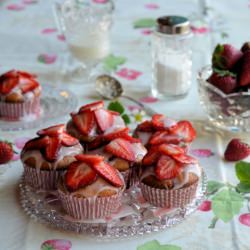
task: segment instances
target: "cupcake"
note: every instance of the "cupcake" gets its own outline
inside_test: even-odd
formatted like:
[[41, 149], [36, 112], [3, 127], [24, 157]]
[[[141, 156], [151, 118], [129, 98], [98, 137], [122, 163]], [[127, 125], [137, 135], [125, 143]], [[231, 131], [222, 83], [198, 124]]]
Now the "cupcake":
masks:
[[0, 76], [0, 117], [10, 120], [16, 120], [23, 119], [28, 116], [38, 117], [40, 113], [40, 102], [41, 88], [40, 84], [36, 81], [35, 76], [23, 71], [12, 70]]
[[154, 114], [151, 120], [144, 121], [144, 122], [138, 125], [134, 133], [135, 137], [139, 138], [146, 147], [149, 147], [160, 144], [165, 143], [177, 144], [185, 148], [188, 147], [191, 142], [195, 139], [196, 135], [195, 130], [190, 122], [185, 120], [176, 122], [176, 121], [161, 114]]
[[75, 161], [75, 155], [82, 153], [83, 149], [81, 145], [78, 140], [67, 133], [63, 124], [58, 125], [43, 129], [37, 132], [38, 135], [39, 136], [31, 140], [26, 143], [21, 153], [21, 160], [23, 164], [24, 168], [24, 175], [26, 183], [33, 187], [37, 189], [51, 190], [56, 189], [57, 182], [60, 177], [65, 171], [71, 162]]
[[104, 218], [116, 212], [120, 208], [122, 195], [124, 188], [124, 180], [117, 170], [104, 161], [104, 157], [97, 155], [82, 154], [75, 156], [77, 160], [70, 164], [64, 176], [59, 183], [58, 190], [59, 198], [66, 213], [76, 219], [80, 220]]
[[110, 133], [118, 129], [126, 127], [124, 122], [119, 113], [111, 111], [104, 109], [104, 105], [103, 101], [98, 101], [93, 103], [83, 106], [79, 109], [78, 113], [71, 113], [71, 118], [67, 125], [67, 132], [73, 136], [79, 139], [86, 151], [90, 149], [94, 149], [98, 147], [103, 143], [102, 139], [104, 138], [101, 136]]
[[200, 177], [201, 177], [201, 168], [199, 165], [197, 160], [191, 156], [187, 155], [184, 149], [178, 145], [170, 144], [162, 144], [151, 147], [143, 160], [142, 169], [140, 176], [140, 185], [142, 193], [145, 199], [151, 204], [158, 207], [176, 208], [183, 207], [192, 201], [195, 195]]

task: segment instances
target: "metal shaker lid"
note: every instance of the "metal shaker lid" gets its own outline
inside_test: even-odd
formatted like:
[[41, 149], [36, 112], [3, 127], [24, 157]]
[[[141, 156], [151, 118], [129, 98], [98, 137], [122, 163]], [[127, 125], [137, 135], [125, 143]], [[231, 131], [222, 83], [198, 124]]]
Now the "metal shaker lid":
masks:
[[161, 33], [170, 34], [179, 34], [183, 35], [184, 34], [188, 34], [190, 31], [190, 24], [189, 20], [185, 17], [179, 16], [162, 16], [164, 17], [159, 17], [157, 20], [157, 31]]

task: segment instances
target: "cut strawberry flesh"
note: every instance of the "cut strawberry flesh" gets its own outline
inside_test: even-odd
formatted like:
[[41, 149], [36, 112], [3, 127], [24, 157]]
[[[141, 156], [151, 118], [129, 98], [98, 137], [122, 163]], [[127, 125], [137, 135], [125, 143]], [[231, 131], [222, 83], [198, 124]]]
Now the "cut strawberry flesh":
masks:
[[126, 134], [122, 136], [122, 138], [132, 143], [141, 143], [141, 139], [137, 138], [135, 138], [129, 135], [130, 134]]
[[60, 137], [61, 137], [61, 141], [62, 145], [67, 147], [77, 145], [79, 142], [77, 138], [73, 137], [65, 132], [63, 132]]
[[155, 129], [163, 129], [165, 128], [164, 123], [165, 116], [161, 114], [155, 114], [154, 116], [153, 114], [152, 121], [152, 125], [153, 125]]
[[153, 125], [151, 121], [145, 120], [147, 121], [145, 121], [138, 125], [137, 129], [136, 130], [144, 132], [153, 132], [154, 128], [153, 129]]
[[24, 82], [21, 85], [20, 83], [20, 88], [23, 94], [27, 93], [28, 92], [33, 90], [39, 86], [39, 83], [38, 82], [34, 80], [29, 78], [25, 78], [21, 76], [20, 76], [19, 80]]
[[158, 146], [153, 146], [155, 147], [151, 147], [146, 155], [144, 156], [143, 161], [143, 165], [147, 165], [147, 166], [155, 164], [160, 156], [161, 155], [159, 151]]
[[130, 161], [135, 161], [135, 157], [131, 143], [126, 140], [121, 138], [117, 138], [109, 143], [109, 144], [105, 146], [104, 150], [107, 152], [112, 154], [116, 156], [124, 159]]
[[23, 71], [17, 71], [18, 74], [26, 78], [36, 78], [36, 75], [35, 74], [31, 74], [27, 72]]
[[66, 186], [70, 189], [68, 190], [74, 191], [78, 189], [78, 188], [82, 188], [93, 183], [96, 180], [97, 176], [96, 172], [90, 167], [88, 165], [81, 162], [75, 162], [71, 163], [65, 175], [65, 180]]
[[117, 187], [122, 187], [124, 184], [124, 182], [118, 173], [118, 171], [113, 167], [107, 163], [103, 161], [101, 162], [92, 166], [91, 167], [96, 171], [98, 175], [102, 176], [105, 180]]
[[39, 135], [42, 135], [55, 136], [60, 134], [64, 132], [65, 128], [65, 125], [64, 124], [60, 124], [58, 125], [52, 126], [45, 129], [40, 130], [36, 133]]
[[180, 139], [177, 135], [172, 135], [168, 133], [170, 132], [166, 131], [159, 131], [155, 133], [151, 136], [151, 137], [149, 141], [150, 144], [155, 145], [161, 144], [164, 143], [176, 144], [180, 143], [181, 140]]
[[102, 109], [98, 109], [100, 110], [95, 110], [94, 112], [95, 116], [98, 126], [103, 133], [106, 129], [107, 129], [111, 127], [113, 124], [113, 116], [109, 111]]
[[10, 78], [6, 78], [2, 81], [0, 81], [0, 93], [4, 95], [6, 95], [10, 93], [10, 91], [18, 85], [18, 76], [14, 76]]
[[58, 154], [58, 152], [61, 146], [60, 143], [60, 139], [57, 137], [50, 137], [49, 140], [49, 144], [46, 146], [45, 151], [45, 158], [49, 161], [53, 162], [53, 161], [57, 160]]
[[191, 156], [183, 154], [179, 154], [181, 155], [172, 155], [173, 158], [177, 161], [184, 164], [197, 164], [198, 162], [199, 161], [195, 158]]
[[98, 136], [92, 141], [87, 144], [88, 150], [92, 150], [95, 149], [103, 144], [104, 140], [103, 141], [103, 137], [104, 136], [100, 135]]
[[171, 155], [169, 156], [183, 154], [185, 153], [185, 150], [182, 148], [176, 145], [172, 144], [163, 144], [159, 146], [159, 151], [164, 154], [167, 155]]
[[87, 164], [94, 165], [92, 164], [97, 164], [104, 160], [104, 157], [100, 155], [83, 154], [78, 154], [80, 155], [76, 155], [75, 158], [79, 161], [83, 162]]
[[175, 178], [178, 174], [180, 169], [180, 166], [175, 160], [168, 156], [164, 155], [162, 155], [159, 159], [156, 166], [155, 171], [156, 176], [159, 180], [163, 180]]
[[85, 112], [78, 114], [72, 114], [72, 119], [74, 124], [81, 133], [85, 135], [88, 135], [93, 128], [95, 124], [94, 116], [92, 112], [90, 111], [85, 111]]
[[31, 140], [26, 143], [23, 149], [24, 150], [33, 150], [45, 148], [50, 142], [50, 140], [48, 136], [43, 136], [45, 137], [38, 137]]
[[79, 113], [81, 113], [87, 110], [93, 111], [99, 109], [103, 108], [104, 106], [104, 102], [102, 101], [98, 101], [96, 102], [95, 102], [85, 105], [80, 108]]
[[170, 129], [171, 136], [172, 135], [177, 136], [182, 140], [185, 142], [190, 142], [194, 140], [196, 136], [196, 132], [192, 125], [189, 121], [179, 121], [177, 124], [177, 125]]
[[103, 135], [103, 138], [108, 141], [110, 141], [114, 139], [123, 137], [128, 135], [129, 130], [130, 129], [126, 127], [124, 128], [118, 129], [110, 133], [106, 134]]

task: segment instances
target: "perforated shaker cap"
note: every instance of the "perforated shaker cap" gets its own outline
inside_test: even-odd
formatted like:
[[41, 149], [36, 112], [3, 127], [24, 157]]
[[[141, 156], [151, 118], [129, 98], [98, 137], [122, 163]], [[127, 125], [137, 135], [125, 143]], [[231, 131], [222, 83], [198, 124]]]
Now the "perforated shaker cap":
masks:
[[185, 17], [179, 16], [162, 16], [164, 17], [159, 17], [157, 20], [157, 31], [161, 33], [170, 34], [177, 34], [184, 35], [190, 33], [190, 24], [189, 20]]

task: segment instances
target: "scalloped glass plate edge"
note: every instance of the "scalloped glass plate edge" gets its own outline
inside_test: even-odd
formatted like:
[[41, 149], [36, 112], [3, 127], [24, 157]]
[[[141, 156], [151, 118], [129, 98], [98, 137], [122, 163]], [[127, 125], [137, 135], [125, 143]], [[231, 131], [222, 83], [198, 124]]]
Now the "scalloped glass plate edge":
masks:
[[196, 195], [192, 202], [183, 208], [176, 209], [175, 213], [166, 214], [160, 217], [153, 217], [149, 220], [141, 221], [128, 225], [114, 226], [108, 223], [93, 223], [75, 222], [65, 219], [62, 214], [55, 210], [46, 208], [46, 207], [42, 199], [37, 199], [34, 203], [34, 197], [30, 196], [29, 192], [30, 187], [25, 184], [23, 175], [19, 184], [20, 192], [20, 202], [24, 211], [29, 217], [37, 222], [48, 225], [53, 228], [85, 235], [101, 240], [109, 240], [124, 239], [128, 238], [152, 233], [162, 231], [180, 223], [197, 210], [200, 205], [206, 198], [207, 180], [206, 174], [203, 169], [202, 174], [197, 190]]

